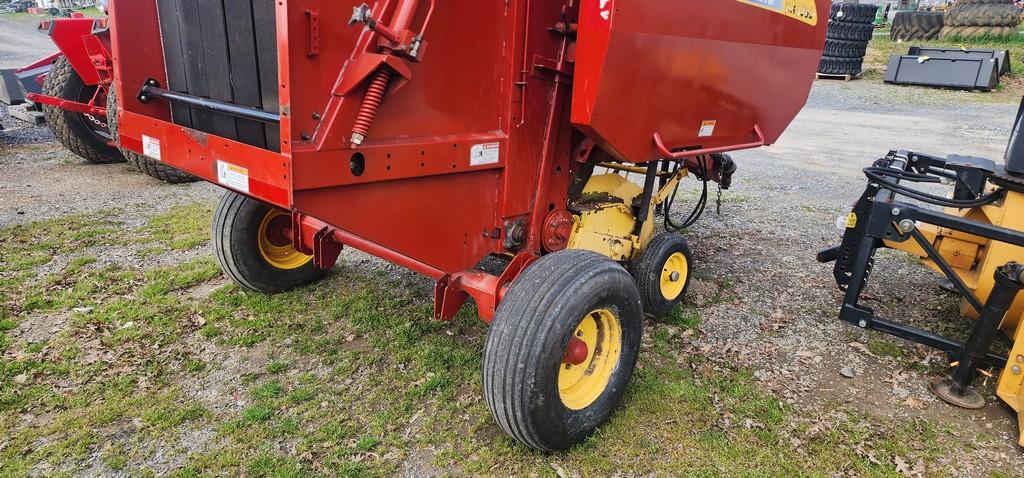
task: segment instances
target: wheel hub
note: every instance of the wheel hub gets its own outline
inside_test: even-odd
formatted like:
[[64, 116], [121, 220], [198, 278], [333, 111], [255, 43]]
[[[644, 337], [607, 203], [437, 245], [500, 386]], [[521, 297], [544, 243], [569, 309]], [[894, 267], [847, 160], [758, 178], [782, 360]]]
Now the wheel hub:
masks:
[[599, 309], [590, 313], [582, 319], [568, 342], [558, 376], [558, 384], [561, 400], [566, 407], [575, 410], [579, 410], [589, 407], [603, 394], [618, 364], [622, 350], [622, 330], [617, 316], [609, 309]]
[[258, 242], [260, 254], [267, 263], [276, 268], [286, 270], [296, 269], [305, 265], [314, 258], [310, 255], [303, 254], [294, 247], [292, 239], [291, 215], [275, 209], [271, 209], [261, 222], [258, 233]]
[[688, 273], [688, 263], [685, 255], [678, 252], [669, 257], [664, 264], [660, 282], [660, 291], [665, 299], [671, 301], [677, 299], [683, 291], [685, 286]]

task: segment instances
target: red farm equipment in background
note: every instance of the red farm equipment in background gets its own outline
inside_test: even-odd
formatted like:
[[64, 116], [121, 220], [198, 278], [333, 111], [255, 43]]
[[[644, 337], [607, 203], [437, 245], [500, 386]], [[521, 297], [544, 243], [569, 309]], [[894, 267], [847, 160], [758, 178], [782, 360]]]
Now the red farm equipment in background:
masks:
[[107, 119], [107, 103], [112, 81], [112, 63], [108, 22], [108, 18], [88, 18], [77, 12], [68, 17], [42, 20], [38, 30], [47, 34], [59, 51], [32, 64], [18, 69], [0, 71], [0, 100], [10, 106], [23, 104], [20, 110], [13, 110], [12, 115], [37, 125], [45, 121], [56, 137], [67, 149], [89, 162], [103, 164], [129, 161], [150, 175], [169, 182], [192, 182], [198, 178], [128, 152], [122, 153], [116, 143]]
[[661, 315], [679, 303], [693, 274], [687, 241], [672, 232], [693, 223], [701, 208], [680, 224], [671, 212], [678, 185], [690, 173], [705, 184], [716, 182], [727, 188], [737, 166], [723, 153], [774, 143], [806, 102], [822, 50], [830, 1], [822, 0], [506, 0], [379, 0], [368, 5], [356, 0], [233, 0], [229, 1], [137, 0], [113, 2], [110, 10], [114, 81], [109, 117], [123, 151], [179, 169], [229, 189], [215, 213], [213, 244], [224, 272], [242, 287], [267, 294], [292, 289], [322, 278], [348, 245], [435, 279], [435, 318], [449, 321], [471, 297], [490, 328], [483, 357], [483, 392], [497, 423], [515, 439], [540, 450], [563, 450], [583, 440], [610, 417], [630, 378], [638, 355], [644, 314]]

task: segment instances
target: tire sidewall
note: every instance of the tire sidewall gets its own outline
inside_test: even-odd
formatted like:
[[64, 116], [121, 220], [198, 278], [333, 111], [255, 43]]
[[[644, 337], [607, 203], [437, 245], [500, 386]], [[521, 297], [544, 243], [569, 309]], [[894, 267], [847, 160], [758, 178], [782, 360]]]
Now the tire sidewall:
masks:
[[[622, 281], [629, 282], [628, 274], [619, 276], [604, 274], [590, 280], [595, 286], [590, 293], [574, 294], [566, 299], [557, 309], [559, 319], [548, 335], [540, 356], [535, 358], [539, 364], [534, 380], [539, 386], [531, 387], [530, 401], [535, 404], [532, 416], [536, 429], [552, 449], [561, 450], [566, 449], [585, 439], [598, 427], [605, 423], [615, 410], [624, 393], [634, 370], [639, 351], [643, 326], [642, 313], [634, 295], [629, 293]], [[572, 410], [565, 406], [561, 399], [558, 386], [558, 377], [562, 366], [563, 356], [571, 337], [584, 317], [591, 312], [600, 309], [607, 309], [618, 317], [622, 338], [621, 355], [605, 389], [595, 402], [581, 410]]]
[[[214, 229], [214, 237], [217, 247], [228, 248], [217, 252], [218, 256], [228, 258], [231, 268], [240, 280], [235, 281], [247, 288], [266, 293], [279, 293], [307, 284], [317, 279], [325, 273], [317, 268], [311, 261], [296, 269], [279, 269], [268, 263], [261, 253], [259, 247], [260, 227], [264, 218], [274, 208], [267, 204], [233, 192], [227, 192], [222, 202], [234, 200], [241, 200], [224, 230]], [[230, 210], [222, 212], [231, 214]], [[217, 217], [215, 224], [220, 221]], [[222, 235], [227, 237], [216, 237]]]

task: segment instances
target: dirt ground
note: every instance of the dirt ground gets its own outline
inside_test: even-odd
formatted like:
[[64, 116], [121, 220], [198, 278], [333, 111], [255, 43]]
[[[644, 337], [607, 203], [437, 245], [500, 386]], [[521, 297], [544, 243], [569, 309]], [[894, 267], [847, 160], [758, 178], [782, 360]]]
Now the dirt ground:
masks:
[[[6, 341], [0, 343], [0, 476], [199, 476], [203, 474], [252, 476], [521, 475], [578, 476], [1024, 476], [1015, 414], [993, 396], [993, 382], [979, 383], [990, 404], [979, 413], [947, 407], [928, 392], [927, 383], [944, 369], [942, 355], [837, 322], [839, 298], [829, 267], [815, 262], [814, 253], [839, 241], [834, 218], [846, 213], [866, 185], [861, 169], [892, 149], [1001, 158], [1018, 105], [989, 101], [981, 94], [882, 86], [879, 82], [818, 82], [807, 107], [776, 146], [735, 154], [739, 167], [733, 189], [724, 194], [721, 215], [711, 211], [686, 234], [694, 253], [697, 274], [685, 306], [670, 318], [650, 321], [637, 377], [617, 419], [581, 448], [565, 454], [539, 455], [509, 442], [495, 427], [479, 397], [479, 354], [485, 329], [467, 316], [453, 324], [430, 324], [430, 281], [355, 251], [347, 251], [328, 282], [279, 298], [261, 298], [240, 292], [220, 277], [205, 237], [209, 216], [222, 192], [209, 184], [174, 186], [157, 183], [123, 165], [88, 166], [60, 149], [45, 132], [6, 123], [0, 142], [0, 272]], [[937, 277], [901, 254], [881, 254], [867, 296], [881, 315], [962, 337], [968, 326], [957, 317], [957, 301], [937, 287]], [[56, 232], [66, 242], [44, 243], [41, 232]], [[685, 194], [692, 201], [697, 187], [690, 183]], [[130, 393], [117, 394], [123, 377]]]

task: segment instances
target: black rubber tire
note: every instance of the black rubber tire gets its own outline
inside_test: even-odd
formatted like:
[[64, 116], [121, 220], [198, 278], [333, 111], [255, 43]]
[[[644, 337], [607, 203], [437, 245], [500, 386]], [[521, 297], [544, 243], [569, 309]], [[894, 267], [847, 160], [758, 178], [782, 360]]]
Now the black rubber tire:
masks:
[[874, 32], [874, 28], [872, 24], [858, 23], [854, 23], [842, 21], [830, 21], [828, 27], [827, 34], [827, 38], [843, 40], [858, 41], [870, 41]]
[[265, 203], [231, 191], [227, 191], [216, 208], [212, 225], [212, 240], [218, 261], [225, 275], [239, 286], [250, 291], [272, 294], [288, 291], [317, 281], [323, 278], [327, 272], [316, 267], [312, 261], [298, 268], [288, 270], [276, 268], [265, 260], [260, 252], [258, 241], [260, 224], [273, 207]]
[[822, 58], [819, 64], [818, 73], [823, 74], [845, 76], [845, 75], [854, 76], [858, 75], [862, 72], [863, 64], [863, 58], [839, 58], [826, 56]]
[[943, 28], [939, 38], [945, 40], [968, 39], [974, 40], [983, 39], [1003, 39], [1017, 36], [1019, 32], [1016, 27], [993, 26], [948, 26]]
[[944, 25], [945, 17], [942, 12], [899, 12], [893, 18], [890, 35], [891, 40], [897, 42], [917, 40], [925, 40], [934, 39], [938, 37]]
[[[643, 331], [643, 315], [639, 295], [631, 277], [621, 266], [605, 257], [589, 251], [568, 250], [546, 255], [526, 269], [514, 282], [501, 302], [486, 338], [483, 356], [483, 388], [485, 399], [495, 419], [504, 431], [521, 443], [541, 451], [567, 450], [587, 438], [610, 418], [623, 395], [634, 370]], [[605, 389], [591, 405], [580, 410], [573, 410], [564, 405], [558, 387], [558, 375], [570, 337], [584, 316], [602, 307], [617, 314], [621, 330], [621, 355]]]
[[1013, 4], [1013, 0], [958, 0], [955, 5], [984, 5], [1007, 4]]
[[846, 22], [874, 24], [878, 9], [878, 5], [870, 4], [860, 4], [839, 2], [832, 4], [830, 15], [830, 20], [837, 20]]
[[[691, 252], [685, 239], [677, 234], [667, 233], [661, 233], [654, 237], [640, 256], [630, 264], [630, 272], [636, 282], [637, 286], [645, 312], [654, 316], [660, 316], [669, 312], [682, 302], [688, 289], [692, 274], [693, 261]], [[664, 267], [669, 258], [676, 253], [682, 253], [686, 260], [687, 272], [682, 290], [676, 297], [666, 298], [661, 291], [660, 282]]]
[[150, 177], [172, 184], [180, 184], [198, 182], [200, 178], [182, 171], [150, 158], [127, 149], [121, 145], [118, 130], [118, 115], [119, 111], [117, 102], [116, 91], [112, 84], [108, 93], [107, 104], [109, 129], [125, 160]]
[[950, 10], [945, 16], [945, 26], [1017, 26], [1021, 19], [1021, 9], [1011, 5], [992, 4], [988, 5], [959, 5]]
[[[126, 160], [117, 148], [107, 143], [109, 139], [103, 137], [93, 129], [91, 122], [84, 114], [60, 109], [54, 106], [43, 105], [44, 115], [50, 129], [65, 148], [88, 162], [98, 164], [107, 164], [123, 162]], [[89, 102], [96, 90], [95, 86], [86, 85], [80, 76], [74, 69], [66, 57], [61, 56], [54, 64], [44, 83], [43, 92], [46, 95], [77, 102]]]
[[869, 42], [830, 39], [826, 39], [823, 56], [837, 57], [842, 58], [864, 58]]

